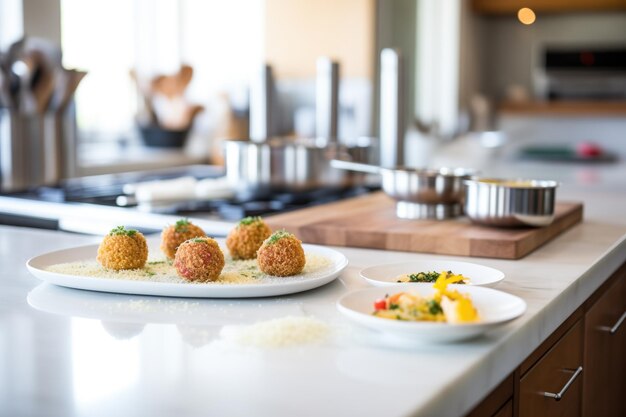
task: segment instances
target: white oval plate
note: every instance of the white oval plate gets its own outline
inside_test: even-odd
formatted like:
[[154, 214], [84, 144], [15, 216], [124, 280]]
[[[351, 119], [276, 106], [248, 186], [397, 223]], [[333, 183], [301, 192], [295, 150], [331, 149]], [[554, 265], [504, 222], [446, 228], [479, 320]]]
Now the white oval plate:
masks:
[[470, 279], [469, 285], [492, 287], [498, 284], [505, 276], [503, 272], [493, 268], [473, 263], [456, 261], [430, 260], [424, 260], [373, 266], [364, 269], [359, 273], [368, 283], [374, 286], [381, 287], [404, 284], [397, 282], [397, 277], [404, 274], [433, 271], [439, 272], [444, 271], [451, 271], [456, 274], [461, 274]]
[[[56, 251], [32, 258], [26, 264], [29, 271], [36, 277], [46, 282], [61, 286], [79, 289], [106, 292], [142, 295], [203, 298], [242, 298], [276, 296], [295, 293], [308, 290], [322, 286], [336, 279], [348, 264], [346, 257], [338, 251], [320, 246], [303, 244], [304, 254], [313, 254], [323, 256], [330, 260], [330, 265], [312, 273], [277, 279], [274, 281], [255, 284], [176, 283], [169, 283], [149, 281], [126, 280], [117, 278], [111, 279], [58, 273], [47, 271], [46, 268], [55, 264], [92, 260], [96, 257], [98, 245], [91, 245]], [[158, 242], [149, 242], [149, 252], [158, 251]], [[218, 243], [223, 246], [223, 239], [218, 239]]]
[[[526, 310], [526, 303], [519, 297], [500, 291], [483, 287], [463, 285], [450, 285], [449, 288], [453, 288], [470, 295], [482, 319], [479, 323], [461, 324], [453, 324], [429, 322], [419, 322], [399, 321], [382, 318], [372, 315], [374, 302], [390, 293], [389, 288], [371, 288], [348, 293], [338, 300], [337, 304], [338, 310], [351, 320], [361, 325], [384, 333], [397, 340], [424, 343], [438, 343], [459, 341], [469, 339], [480, 335], [502, 324], [521, 316]], [[392, 292], [415, 291], [424, 296], [430, 296], [434, 291], [431, 284], [398, 284]]]

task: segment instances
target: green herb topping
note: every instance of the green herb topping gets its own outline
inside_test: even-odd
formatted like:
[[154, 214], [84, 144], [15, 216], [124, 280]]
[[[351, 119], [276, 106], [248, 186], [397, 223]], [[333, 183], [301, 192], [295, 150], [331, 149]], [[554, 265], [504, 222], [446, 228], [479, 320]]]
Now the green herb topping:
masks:
[[112, 236], [127, 236], [131, 237], [138, 233], [137, 230], [131, 229], [127, 229], [126, 230], [124, 226], [118, 226], [110, 231], [109, 235]]
[[429, 313], [433, 315], [442, 314], [443, 312], [442, 308], [439, 303], [435, 300], [430, 300], [427, 302], [428, 310], [429, 308]]
[[262, 221], [261, 217], [257, 216], [250, 216], [244, 218], [239, 221], [238, 225], [243, 225], [245, 226], [253, 224], [253, 223], [257, 223]]
[[421, 272], [413, 274], [408, 275], [410, 283], [411, 282], [435, 282], [440, 275], [440, 273], [433, 271], [429, 272]]
[[293, 234], [290, 233], [284, 230], [280, 230], [273, 233], [266, 241], [269, 244], [273, 244], [283, 238], [293, 237]]
[[179, 219], [175, 224], [175, 231], [181, 233], [187, 232], [188, 230], [188, 226], [191, 224], [188, 219]]
[[[440, 277], [440, 273], [433, 271], [428, 272], [421, 272], [410, 274], [408, 275], [409, 281], [407, 282], [429, 283], [434, 282]], [[454, 283], [460, 284], [464, 284], [464, 281], [461, 280]], [[448, 275], [454, 275], [452, 271], [448, 271]], [[403, 282], [405, 281], [399, 280], [396, 282]]]
[[196, 238], [191, 239], [190, 238], [191, 242], [198, 243], [208, 243], [208, 242], [207, 238], [204, 238], [198, 237]]

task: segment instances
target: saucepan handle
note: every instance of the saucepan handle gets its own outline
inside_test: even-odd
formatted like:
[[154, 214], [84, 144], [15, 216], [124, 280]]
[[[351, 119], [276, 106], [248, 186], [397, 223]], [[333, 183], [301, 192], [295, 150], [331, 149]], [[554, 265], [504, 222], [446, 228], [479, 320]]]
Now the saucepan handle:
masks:
[[334, 168], [353, 171], [362, 172], [372, 174], [382, 174], [383, 169], [378, 166], [361, 163], [347, 161], [336, 159], [330, 160], [330, 165]]

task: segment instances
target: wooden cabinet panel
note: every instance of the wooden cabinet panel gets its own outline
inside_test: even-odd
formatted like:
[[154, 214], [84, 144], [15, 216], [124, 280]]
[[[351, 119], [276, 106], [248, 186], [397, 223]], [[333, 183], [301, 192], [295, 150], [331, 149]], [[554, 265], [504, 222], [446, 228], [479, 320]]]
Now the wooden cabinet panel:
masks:
[[[579, 308], [532, 353], [520, 364], [518, 368], [475, 407], [466, 417], [537, 417], [548, 416], [577, 417], [626, 417], [626, 317], [622, 319], [626, 311], [626, 262]], [[558, 393], [570, 382], [559, 400], [545, 396], [545, 392]], [[580, 366], [578, 377], [572, 378]]]
[[622, 322], [621, 326], [617, 327], [618, 321], [626, 311], [626, 274], [621, 270], [621, 275], [601, 296], [589, 309], [585, 315], [584, 366], [583, 388], [584, 392], [583, 403], [583, 417], [599, 416], [608, 417], [617, 417], [626, 416], [626, 322]]
[[[514, 387], [514, 374], [511, 374], [492, 391], [476, 408], [466, 415], [466, 417], [501, 417], [512, 416], [513, 404], [512, 400]], [[508, 414], [509, 407], [512, 414]]]
[[480, 13], [493, 14], [515, 14], [521, 7], [528, 7], [537, 12], [546, 12], [550, 13], [580, 11], [597, 11], [620, 10], [626, 9], [626, 0], [510, 0], [506, 1], [500, 0], [473, 0], [472, 5], [474, 10]]
[[493, 417], [513, 417], [513, 400], [511, 399], [495, 414], [494, 413]]
[[[572, 417], [581, 416], [582, 377], [573, 378], [575, 372], [583, 363], [583, 326], [582, 321], [578, 321], [522, 378], [520, 382], [519, 417], [541, 417], [545, 416], [554, 417], [560, 416], [565, 417]], [[545, 396], [544, 392], [559, 393], [572, 378], [574, 380], [559, 400]]]

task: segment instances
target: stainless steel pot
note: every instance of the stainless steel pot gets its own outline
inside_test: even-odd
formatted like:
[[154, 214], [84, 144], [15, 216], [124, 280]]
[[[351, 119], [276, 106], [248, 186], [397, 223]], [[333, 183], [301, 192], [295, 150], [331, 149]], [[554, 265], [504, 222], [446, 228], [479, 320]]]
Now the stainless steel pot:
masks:
[[355, 145], [347, 147], [338, 144], [338, 87], [339, 65], [327, 58], [321, 58], [318, 62], [316, 105], [316, 138], [278, 138], [273, 135], [273, 117], [272, 113], [274, 92], [274, 84], [271, 67], [266, 65], [262, 68], [256, 83], [252, 85], [251, 98], [251, 114], [250, 140], [241, 141], [233, 140], [225, 141], [225, 154], [226, 174], [228, 181], [239, 197], [246, 198], [270, 195], [274, 193], [283, 192], [298, 193], [324, 188], [343, 188], [362, 184], [367, 177], [363, 174], [344, 171], [330, 167], [330, 160], [337, 158], [363, 162], [372, 162], [378, 151], [375, 140], [371, 138], [364, 138]]
[[330, 165], [336, 168], [381, 175], [383, 192], [397, 200], [396, 209], [397, 217], [409, 219], [443, 219], [455, 217], [462, 213], [462, 204], [465, 196], [463, 181], [475, 173], [464, 168], [416, 169], [403, 167], [387, 168], [371, 165], [338, 160], [333, 160]]
[[474, 178], [465, 181], [466, 188], [465, 213], [475, 223], [491, 226], [513, 227], [518, 226], [546, 226], [554, 220], [555, 196], [558, 183], [554, 181], [522, 180], [509, 180], [478, 178]]
[[304, 192], [324, 188], [344, 188], [364, 183], [366, 176], [361, 173], [349, 172], [331, 167], [329, 162], [334, 158], [338, 158], [368, 161], [372, 156], [374, 148], [371, 143], [366, 142], [359, 146], [345, 147], [335, 145], [325, 146], [318, 146], [315, 141], [302, 139], [294, 140], [275, 138], [263, 143], [256, 143], [249, 141], [227, 141], [225, 145], [226, 149], [226, 174], [228, 181], [239, 197], [245, 198], [263, 196], [279, 192]]

